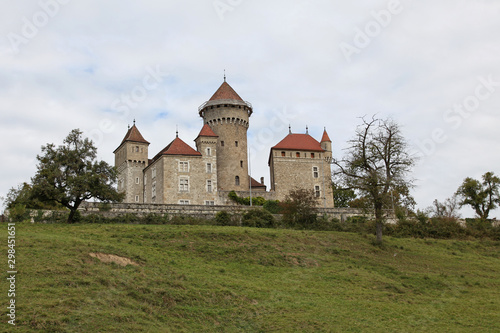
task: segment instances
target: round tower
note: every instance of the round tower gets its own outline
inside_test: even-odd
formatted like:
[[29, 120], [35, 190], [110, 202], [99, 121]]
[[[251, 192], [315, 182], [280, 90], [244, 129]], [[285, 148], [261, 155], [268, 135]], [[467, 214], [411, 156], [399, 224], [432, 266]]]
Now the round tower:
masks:
[[249, 118], [253, 111], [251, 104], [243, 100], [224, 79], [224, 82], [210, 99], [199, 107], [199, 115], [204, 119], [204, 124], [208, 124], [215, 134], [219, 136], [216, 152], [217, 156], [217, 167], [218, 189], [221, 191], [249, 191], [249, 180], [247, 152], [247, 132], [249, 125]]

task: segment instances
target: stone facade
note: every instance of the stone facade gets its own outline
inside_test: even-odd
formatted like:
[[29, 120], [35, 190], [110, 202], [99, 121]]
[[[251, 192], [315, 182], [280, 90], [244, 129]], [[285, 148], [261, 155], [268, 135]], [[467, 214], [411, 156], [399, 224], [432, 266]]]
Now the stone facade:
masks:
[[128, 131], [120, 146], [115, 151], [115, 164], [119, 172], [118, 190], [126, 193], [125, 203], [150, 204], [222, 205], [232, 204], [227, 198], [228, 191], [235, 191], [245, 198], [251, 195], [282, 201], [291, 190], [301, 188], [313, 190], [318, 199], [318, 206], [324, 208], [334, 207], [331, 183], [331, 171], [329, 161], [332, 156], [331, 142], [325, 130], [321, 143], [317, 141], [307, 134], [290, 134], [275, 146], [271, 148], [269, 163], [271, 175], [271, 187], [268, 193], [264, 184], [249, 177], [248, 162], [247, 132], [249, 127], [249, 119], [253, 111], [252, 105], [242, 99], [225, 81], [210, 99], [199, 107], [198, 111], [203, 120], [204, 126], [195, 140], [196, 150], [177, 137], [152, 159], [148, 159], [148, 142], [144, 139], [135, 124]]
[[332, 157], [331, 142], [325, 130], [321, 143], [312, 138], [308, 133], [304, 134], [293, 134], [291, 133], [275, 146], [271, 148], [269, 162], [271, 181], [271, 191], [275, 191], [277, 200], [283, 200], [291, 190], [302, 189], [306, 189], [313, 190], [318, 202], [319, 207], [327, 208], [334, 207], [331, 174], [331, 167], [329, 162]]
[[148, 149], [149, 143], [145, 142], [124, 141], [115, 151], [115, 165], [117, 168], [119, 174], [118, 181], [118, 191], [127, 193], [126, 194], [125, 202], [130, 202], [143, 203], [143, 171], [148, 164]]

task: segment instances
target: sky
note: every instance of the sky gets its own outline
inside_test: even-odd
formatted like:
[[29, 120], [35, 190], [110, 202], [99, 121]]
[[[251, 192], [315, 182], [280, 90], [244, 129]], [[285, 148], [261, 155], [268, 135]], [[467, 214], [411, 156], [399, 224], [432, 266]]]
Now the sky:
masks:
[[[341, 158], [362, 117], [391, 118], [399, 124], [411, 150], [419, 159], [411, 175], [416, 185], [412, 193], [420, 210], [430, 206], [435, 199], [443, 201], [454, 193], [466, 177], [480, 178], [488, 170], [500, 175], [499, 133], [500, 121], [500, 2], [495, 0], [388, 1], [286, 0], [214, 0], [152, 1], [41, 0], [37, 1], [12, 1], [0, 13], [0, 130], [5, 143], [0, 146], [0, 196], [5, 196], [9, 189], [30, 179], [36, 172], [36, 156], [47, 143], [61, 144], [71, 129], [79, 128], [95, 142], [100, 159], [114, 164], [114, 153], [133, 121], [150, 144], [150, 158], [174, 139], [177, 126], [180, 138], [192, 146], [202, 126], [197, 108], [210, 98], [222, 83], [225, 69], [227, 81], [254, 108], [248, 133], [252, 177], [269, 183], [268, 157], [270, 149], [288, 134], [289, 124], [293, 133], [305, 133], [306, 125], [311, 135], [319, 140], [325, 127], [333, 143], [334, 157]], [[463, 207], [462, 217], [473, 217], [473, 210]], [[500, 217], [500, 209], [489, 215]]]

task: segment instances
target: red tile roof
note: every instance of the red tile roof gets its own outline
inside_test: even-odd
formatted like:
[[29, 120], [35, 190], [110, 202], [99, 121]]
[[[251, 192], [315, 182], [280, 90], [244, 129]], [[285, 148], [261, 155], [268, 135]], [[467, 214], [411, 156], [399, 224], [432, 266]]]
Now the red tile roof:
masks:
[[325, 129], [322, 137], [321, 142], [332, 142], [329, 137], [326, 131], [326, 129]]
[[251, 184], [252, 189], [253, 188], [262, 187], [266, 187], [266, 185], [262, 184], [253, 178], [249, 176]]
[[288, 134], [287, 136], [271, 149], [294, 150], [311, 151], [324, 152], [319, 142], [313, 138], [308, 134]]
[[243, 101], [242, 99], [227, 82], [224, 81], [222, 84], [210, 99], [209, 101], [218, 100], [222, 100], [226, 99], [233, 100]]
[[154, 161], [161, 157], [163, 155], [173, 155], [196, 156], [201, 156], [201, 153], [195, 150], [179, 138], [178, 137], [175, 139], [167, 146], [154, 157]]
[[125, 136], [120, 145], [127, 141], [129, 141], [143, 143], [149, 144], [149, 142], [145, 140], [137, 128], [135, 124], [130, 128], [129, 128]]
[[219, 136], [215, 134], [208, 124], [205, 124], [201, 130], [198, 136], [213, 137], [217, 137]]

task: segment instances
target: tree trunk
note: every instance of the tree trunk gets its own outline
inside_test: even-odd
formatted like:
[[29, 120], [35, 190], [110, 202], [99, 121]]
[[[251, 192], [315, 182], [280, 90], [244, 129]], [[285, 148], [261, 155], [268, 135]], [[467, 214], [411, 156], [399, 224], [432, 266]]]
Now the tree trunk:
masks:
[[382, 242], [382, 235], [383, 225], [382, 221], [376, 220], [376, 243], [381, 244]]
[[77, 210], [76, 208], [71, 208], [70, 211], [67, 222], [69, 224], [74, 223], [74, 217]]
[[382, 243], [383, 223], [383, 212], [382, 205], [376, 205], [375, 208], [375, 212], [376, 232], [376, 243], [380, 244]]

